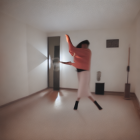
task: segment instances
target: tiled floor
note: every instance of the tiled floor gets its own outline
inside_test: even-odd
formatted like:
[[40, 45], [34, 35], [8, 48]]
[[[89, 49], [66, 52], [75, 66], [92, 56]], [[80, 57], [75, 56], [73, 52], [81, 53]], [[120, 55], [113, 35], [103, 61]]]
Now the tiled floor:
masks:
[[75, 102], [76, 96], [76, 90], [65, 90], [50, 92], [47, 90], [30, 97], [8, 105], [0, 109], [0, 140], [140, 140], [140, 121], [133, 104], [131, 100], [124, 100], [122, 96], [110, 95], [94, 95], [99, 104], [104, 108], [100, 112], [96, 107], [88, 98], [84, 98], [80, 100], [78, 111], [74, 111], [73, 108]]

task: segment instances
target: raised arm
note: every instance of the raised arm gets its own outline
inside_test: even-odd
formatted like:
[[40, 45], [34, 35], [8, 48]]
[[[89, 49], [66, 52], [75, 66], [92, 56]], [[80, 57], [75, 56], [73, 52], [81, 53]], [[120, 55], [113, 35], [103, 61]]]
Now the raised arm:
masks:
[[69, 35], [66, 34], [65, 37], [66, 35], [66, 40], [68, 44], [69, 48], [69, 51], [72, 56], [73, 56], [75, 52], [75, 48], [72, 43], [70, 38]]

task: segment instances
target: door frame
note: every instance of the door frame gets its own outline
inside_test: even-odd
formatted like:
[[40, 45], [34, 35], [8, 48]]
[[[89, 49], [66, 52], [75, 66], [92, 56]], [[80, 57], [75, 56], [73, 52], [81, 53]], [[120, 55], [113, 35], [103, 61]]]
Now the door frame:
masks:
[[[47, 74], [48, 80], [47, 78], [48, 83], [47, 87], [48, 85], [48, 88], [50, 88], [49, 83], [49, 38], [55, 37], [59, 37], [60, 42], [61, 42], [60, 38], [61, 40], [61, 36], [48, 36], [47, 39], [47, 48], [48, 54], [47, 52], [48, 58], [48, 62], [47, 60], [48, 64], [47, 68], [48, 66], [47, 70], [48, 70]], [[60, 46], [60, 45], [59, 44], [59, 46]]]

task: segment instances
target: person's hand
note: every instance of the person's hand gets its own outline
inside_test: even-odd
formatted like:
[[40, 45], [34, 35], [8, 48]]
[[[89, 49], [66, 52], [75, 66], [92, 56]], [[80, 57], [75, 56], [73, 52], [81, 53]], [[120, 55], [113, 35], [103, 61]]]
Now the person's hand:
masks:
[[69, 35], [65, 34], [66, 38], [67, 43], [68, 42], [70, 38]]
[[70, 61], [66, 63], [69, 65], [71, 65], [71, 61]]
[[59, 62], [64, 64], [71, 65], [71, 61], [67, 62], [65, 62], [59, 61]]

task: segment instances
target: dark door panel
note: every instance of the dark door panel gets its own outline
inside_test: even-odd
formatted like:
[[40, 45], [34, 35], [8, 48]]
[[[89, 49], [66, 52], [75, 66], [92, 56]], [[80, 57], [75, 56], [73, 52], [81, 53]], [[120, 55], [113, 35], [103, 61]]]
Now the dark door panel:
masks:
[[60, 74], [60, 68], [59, 64], [60, 54], [60, 46], [55, 46], [54, 49], [54, 58], [57, 58], [53, 61], [55, 61], [54, 64], [55, 62], [54, 66], [53, 79], [53, 89], [55, 90], [59, 90], [59, 82], [60, 76], [59, 78]]

